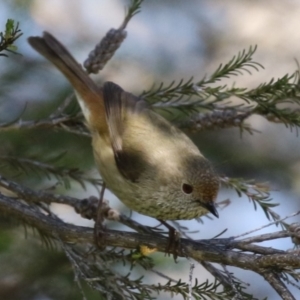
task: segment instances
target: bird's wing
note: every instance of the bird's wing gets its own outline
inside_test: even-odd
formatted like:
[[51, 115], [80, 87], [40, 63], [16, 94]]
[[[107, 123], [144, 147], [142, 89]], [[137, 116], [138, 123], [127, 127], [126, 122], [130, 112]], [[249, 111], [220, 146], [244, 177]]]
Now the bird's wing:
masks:
[[126, 92], [119, 86], [111, 82], [106, 82], [103, 86], [103, 94], [106, 116], [108, 126], [110, 135], [110, 138], [117, 166], [122, 175], [133, 182], [137, 182], [147, 165], [144, 156], [134, 147], [130, 148], [130, 143], [127, 143], [125, 148], [123, 139], [124, 135], [125, 127], [127, 123], [125, 120], [141, 113], [145, 106], [145, 102], [131, 94]]

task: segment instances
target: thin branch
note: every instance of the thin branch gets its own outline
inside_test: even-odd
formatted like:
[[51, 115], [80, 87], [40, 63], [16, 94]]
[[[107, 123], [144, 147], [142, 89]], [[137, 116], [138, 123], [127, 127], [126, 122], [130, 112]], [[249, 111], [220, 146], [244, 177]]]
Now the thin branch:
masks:
[[176, 125], [182, 129], [187, 130], [191, 132], [198, 132], [203, 130], [218, 129], [237, 127], [242, 131], [246, 131], [251, 134], [257, 131], [249, 125], [244, 123], [244, 120], [253, 114], [253, 111], [250, 109], [242, 109], [226, 107], [224, 108], [219, 108], [215, 105], [215, 109], [210, 112], [204, 113], [197, 113], [193, 115], [189, 116], [189, 118], [185, 120], [177, 122]]
[[265, 271], [267, 272], [262, 272], [263, 277], [264, 277], [275, 290], [278, 294], [284, 300], [297, 300], [294, 297], [286, 287], [280, 279], [276, 273], [270, 272]]
[[[23, 129], [46, 128], [50, 128], [63, 129], [79, 135], [90, 136], [90, 135], [82, 125], [79, 131], [74, 124], [78, 124], [78, 122], [81, 122], [81, 117], [76, 116], [72, 116], [66, 115], [68, 116], [58, 116], [51, 118], [44, 119], [38, 120], [31, 120], [25, 121], [21, 119], [15, 120], [8, 122], [0, 124], [0, 131], [17, 130]], [[71, 127], [69, 123], [74, 123]]]
[[238, 235], [234, 237], [235, 239], [238, 238], [242, 237], [249, 234], [256, 232], [260, 230], [268, 227], [272, 225], [276, 225], [281, 222], [282, 222], [287, 219], [298, 215], [300, 214], [300, 210], [287, 216], [273, 222], [271, 222], [265, 225], [255, 229], [249, 231], [242, 234]]
[[64, 251], [72, 266], [75, 278], [75, 281], [77, 284], [83, 300], [87, 300], [87, 299], [83, 290], [80, 280], [81, 277], [84, 276], [81, 271], [76, 261], [72, 256], [66, 245], [58, 238], [59, 243], [61, 247]]
[[271, 248], [272, 247], [268, 248], [264, 247], [253, 244], [244, 244], [243, 242], [237, 241], [235, 241], [237, 242], [232, 244], [234, 244], [234, 248], [244, 251], [251, 252], [254, 254], [270, 255], [275, 254], [281, 253], [285, 253], [285, 251]]
[[243, 300], [243, 298], [237, 287], [235, 281], [234, 283], [234, 278], [233, 274], [230, 273], [225, 265], [222, 265], [223, 269], [224, 269], [224, 273], [226, 274], [229, 281], [230, 281], [230, 285], [233, 292], [235, 296], [232, 298], [238, 300]]
[[189, 286], [188, 296], [188, 300], [192, 300], [192, 294], [193, 278], [193, 274], [195, 266], [195, 264], [191, 262], [190, 261], [189, 277], [188, 284], [189, 282], [188, 288]]
[[[298, 235], [289, 231], [285, 230], [286, 231], [279, 231], [271, 233], [263, 234], [259, 236], [256, 236], [240, 240], [243, 244], [262, 242], [275, 239], [282, 238], [297, 236]], [[242, 236], [237, 236], [239, 237], [235, 237], [233, 238], [238, 238]]]
[[43, 162], [33, 159], [17, 157], [9, 156], [0, 156], [0, 163], [2, 160], [3, 164], [1, 165], [9, 165], [13, 167], [15, 171], [21, 171], [27, 174], [33, 173], [42, 177], [46, 177], [48, 179], [55, 178], [64, 185], [67, 189], [71, 187], [71, 183], [74, 182], [78, 183], [83, 189], [86, 189], [86, 183], [93, 185], [97, 190], [100, 185], [101, 187], [102, 181], [98, 178], [88, 177], [84, 172], [79, 169], [73, 168], [61, 167], [53, 165], [52, 162], [55, 161], [56, 163], [65, 155], [65, 151], [53, 157], [49, 158]]
[[202, 261], [201, 264], [205, 269], [215, 277], [218, 281], [222, 283], [222, 284], [225, 288], [229, 289], [233, 288], [231, 286], [231, 281], [218, 269], [214, 267], [211, 263], [204, 261]]
[[48, 204], [55, 203], [65, 204], [69, 205], [73, 207], [76, 207], [80, 201], [76, 198], [68, 196], [62, 195], [53, 194], [48, 192], [42, 191], [36, 191], [26, 187], [22, 185], [20, 185], [13, 181], [7, 179], [0, 175], [0, 186], [1, 186], [11, 191], [16, 194], [17, 197], [22, 199], [29, 203], [35, 202], [37, 203], [42, 201], [43, 202]]

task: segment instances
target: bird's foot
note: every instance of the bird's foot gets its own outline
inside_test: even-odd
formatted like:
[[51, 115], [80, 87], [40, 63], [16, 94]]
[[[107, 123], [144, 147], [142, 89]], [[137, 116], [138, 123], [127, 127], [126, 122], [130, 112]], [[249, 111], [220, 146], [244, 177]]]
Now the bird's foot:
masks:
[[179, 253], [181, 252], [180, 237], [180, 233], [173, 227], [166, 222], [160, 219], [157, 219], [169, 230], [168, 235], [168, 243], [166, 247], [165, 253], [169, 255], [172, 254], [173, 254], [174, 261], [177, 262], [177, 258]]
[[101, 250], [105, 250], [105, 233], [106, 229], [103, 223], [104, 223], [105, 217], [107, 213], [110, 208], [108, 204], [108, 201], [104, 201], [104, 195], [105, 189], [106, 187], [104, 181], [102, 187], [100, 197], [97, 208], [94, 229], [94, 238], [96, 246]]

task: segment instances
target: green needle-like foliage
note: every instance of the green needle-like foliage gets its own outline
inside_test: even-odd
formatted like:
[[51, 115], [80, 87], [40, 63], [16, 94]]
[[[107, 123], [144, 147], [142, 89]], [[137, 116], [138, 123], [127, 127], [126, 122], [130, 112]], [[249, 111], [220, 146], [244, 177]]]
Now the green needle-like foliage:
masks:
[[74, 182], [78, 183], [83, 189], [86, 189], [86, 182], [92, 185], [98, 189], [101, 184], [101, 180], [92, 177], [88, 177], [85, 173], [80, 170], [76, 168], [72, 168], [60, 167], [51, 164], [51, 161], [55, 161], [56, 164], [66, 153], [61, 153], [50, 159], [50, 161], [44, 162], [39, 161], [34, 159], [15, 157], [5, 156], [0, 156], [0, 168], [4, 170], [4, 168], [9, 167], [14, 169], [16, 173], [20, 172], [26, 174], [30, 176], [37, 176], [41, 178], [46, 178], [49, 180], [53, 178], [53, 177], [67, 189], [71, 189], [71, 183]]
[[[23, 34], [19, 28], [19, 23], [15, 24], [15, 21], [11, 19], [7, 19], [6, 25], [4, 33], [0, 31], [0, 52], [7, 51], [7, 52], [16, 53], [18, 47], [14, 44], [17, 39]], [[0, 56], [6, 56], [8, 55], [4, 53], [0, 53]]]
[[[238, 55], [233, 57], [229, 62], [223, 65], [221, 64], [211, 76], [206, 76], [197, 83], [192, 77], [188, 80], [180, 80], [177, 84], [174, 80], [168, 85], [161, 83], [157, 88], [155, 85], [148, 91], [144, 91], [141, 95], [154, 109], [168, 112], [173, 116], [186, 120], [183, 124], [184, 128], [188, 131], [187, 122], [193, 132], [197, 128], [196, 123], [200, 113], [202, 118], [204, 113], [207, 120], [207, 125], [203, 123], [198, 127], [200, 131], [204, 128], [209, 129], [211, 126], [210, 114], [214, 114], [218, 111], [230, 110], [236, 114], [236, 112], [247, 113], [244, 119], [250, 115], [257, 114], [263, 116], [269, 121], [278, 123], [282, 123], [291, 128], [300, 126], [299, 109], [291, 108], [286, 105], [299, 105], [300, 99], [299, 70], [295, 71], [292, 75], [287, 74], [276, 80], [273, 78], [269, 82], [263, 83], [252, 89], [242, 87], [222, 85], [213, 87], [209, 85], [217, 82], [224, 78], [240, 75], [244, 72], [251, 73], [251, 69], [258, 71], [261, 66], [258, 62], [253, 61], [252, 57], [256, 50], [256, 47], [250, 47], [248, 51], [243, 50]], [[243, 128], [252, 133], [253, 131], [241, 121], [240, 117], [234, 116], [228, 119], [219, 115], [218, 122], [213, 122], [213, 128], [220, 127], [230, 127], [237, 126]], [[239, 99], [238, 105], [231, 99]], [[191, 122], [194, 118], [195, 122]]]

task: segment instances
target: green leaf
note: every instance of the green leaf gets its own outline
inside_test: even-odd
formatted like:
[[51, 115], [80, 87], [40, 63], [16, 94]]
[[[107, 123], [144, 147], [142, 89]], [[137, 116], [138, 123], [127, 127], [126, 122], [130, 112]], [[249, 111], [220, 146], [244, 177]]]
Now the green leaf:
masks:
[[5, 39], [6, 39], [10, 38], [13, 34], [14, 30], [14, 20], [12, 19], [8, 19], [6, 23], [5, 29], [5, 33], [4, 35]]
[[10, 45], [6, 48], [9, 50], [13, 51], [17, 51], [18, 47], [14, 45]]

